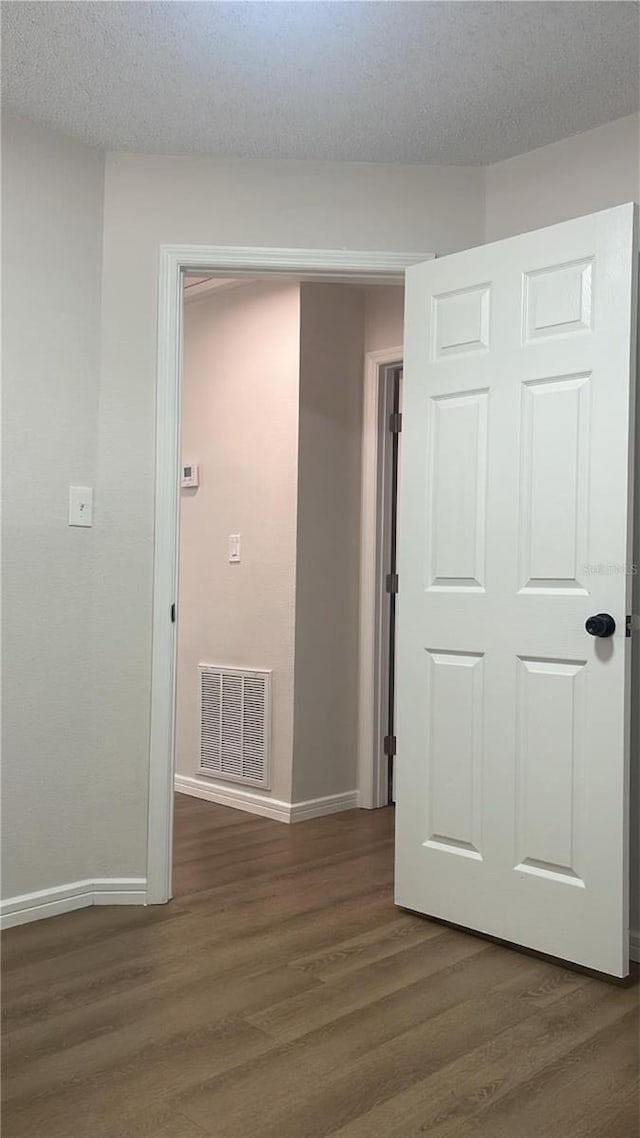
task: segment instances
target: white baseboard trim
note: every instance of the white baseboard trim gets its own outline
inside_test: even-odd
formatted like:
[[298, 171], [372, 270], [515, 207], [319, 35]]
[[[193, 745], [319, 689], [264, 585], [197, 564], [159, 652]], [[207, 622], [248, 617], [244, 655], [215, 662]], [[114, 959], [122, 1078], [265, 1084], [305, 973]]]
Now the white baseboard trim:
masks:
[[631, 930], [630, 935], [630, 958], [632, 961], [640, 963], [640, 931]]
[[94, 905], [146, 905], [147, 881], [143, 878], [130, 878], [128, 879], [97, 879], [93, 882], [94, 900]]
[[288, 823], [290, 819], [290, 804], [284, 801], [271, 798], [246, 789], [204, 778], [175, 775], [175, 791], [233, 808]]
[[357, 790], [295, 803], [274, 799], [243, 788], [198, 777], [175, 775], [175, 792], [183, 793], [222, 805], [252, 813], [286, 823], [295, 823], [321, 816], [357, 808], [359, 795]]
[[357, 790], [318, 798], [292, 804], [290, 808], [290, 822], [295, 823], [322, 816], [359, 808], [359, 794]]
[[143, 878], [82, 880], [7, 899], [0, 903], [0, 929], [7, 929], [38, 920], [62, 914], [93, 905], [142, 905], [146, 903], [147, 881]]

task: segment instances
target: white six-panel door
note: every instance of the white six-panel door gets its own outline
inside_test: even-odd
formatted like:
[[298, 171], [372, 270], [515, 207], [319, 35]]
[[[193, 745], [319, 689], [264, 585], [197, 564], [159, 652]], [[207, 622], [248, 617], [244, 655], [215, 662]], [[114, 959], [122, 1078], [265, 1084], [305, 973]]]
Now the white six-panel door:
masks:
[[[631, 593], [631, 433], [636, 249], [634, 206], [628, 205], [408, 269], [399, 517], [397, 840], [397, 904], [618, 976], [628, 971], [628, 804], [630, 641], [624, 634]], [[595, 638], [584, 629], [589, 615], [611, 613], [617, 628], [610, 638]]]

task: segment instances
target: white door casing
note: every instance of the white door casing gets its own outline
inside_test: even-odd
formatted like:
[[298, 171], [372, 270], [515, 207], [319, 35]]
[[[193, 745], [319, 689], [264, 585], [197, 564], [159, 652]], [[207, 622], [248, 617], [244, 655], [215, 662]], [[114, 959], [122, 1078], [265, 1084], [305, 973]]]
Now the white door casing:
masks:
[[[625, 636], [625, 617], [631, 610], [632, 452], [635, 282], [637, 259], [635, 206], [627, 205], [414, 267], [407, 270], [402, 455], [399, 512], [399, 576], [397, 684], [397, 904], [617, 976], [628, 972], [628, 798], [631, 641]], [[587, 635], [585, 620], [600, 611], [613, 614], [617, 631], [607, 640]]]
[[391, 454], [392, 436], [389, 425], [393, 396], [390, 368], [403, 360], [403, 350], [401, 346], [367, 353], [365, 358], [361, 471], [360, 556], [360, 615], [358, 763], [359, 805], [365, 809], [388, 805], [388, 760], [383, 752], [383, 744], [388, 725], [388, 650], [389, 638], [388, 597], [384, 591], [384, 581], [389, 568], [389, 530], [391, 522]]
[[183, 271], [196, 270], [233, 277], [278, 273], [308, 279], [368, 283], [402, 283], [406, 266], [427, 260], [428, 253], [410, 253], [180, 245], [165, 245], [160, 248], [158, 302], [155, 506], [152, 653], [147, 855], [147, 904], [166, 903], [171, 896], [172, 840], [174, 777], [174, 726], [177, 626], [169, 615], [177, 599], [178, 582], [180, 431], [182, 340]]

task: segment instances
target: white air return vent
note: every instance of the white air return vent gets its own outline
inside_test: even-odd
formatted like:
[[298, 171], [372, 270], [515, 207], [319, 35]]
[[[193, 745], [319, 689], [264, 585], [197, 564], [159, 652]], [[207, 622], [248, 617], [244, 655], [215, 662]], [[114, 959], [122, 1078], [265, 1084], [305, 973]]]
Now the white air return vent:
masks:
[[200, 665], [200, 761], [199, 772], [212, 777], [268, 788], [269, 782], [271, 672], [206, 665]]

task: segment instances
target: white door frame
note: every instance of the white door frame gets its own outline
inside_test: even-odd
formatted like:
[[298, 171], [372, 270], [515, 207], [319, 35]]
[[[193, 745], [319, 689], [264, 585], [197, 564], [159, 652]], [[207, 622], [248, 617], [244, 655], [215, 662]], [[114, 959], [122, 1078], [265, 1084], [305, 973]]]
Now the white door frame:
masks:
[[311, 279], [369, 283], [403, 283], [405, 270], [409, 265], [432, 258], [432, 254], [184, 245], [166, 245], [160, 247], [157, 364], [154, 556], [152, 648], [147, 864], [147, 903], [164, 903], [171, 897], [176, 663], [176, 624], [171, 622], [171, 607], [177, 603], [178, 586], [180, 454], [181, 424], [183, 272], [189, 269], [201, 269], [228, 275], [287, 274]]
[[385, 381], [387, 366], [402, 362], [404, 350], [402, 346], [367, 353], [365, 357], [361, 475], [360, 568], [358, 760], [359, 806], [366, 808], [382, 807], [388, 804], [388, 784], [387, 765], [382, 750], [381, 714], [383, 699], [386, 705], [386, 661], [382, 643], [386, 626], [382, 610], [381, 586], [387, 567], [384, 563], [385, 549], [385, 483], [389, 470], [391, 434], [385, 421], [389, 410]]

